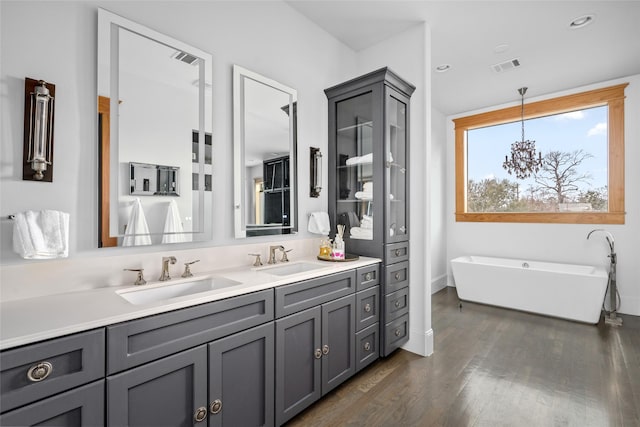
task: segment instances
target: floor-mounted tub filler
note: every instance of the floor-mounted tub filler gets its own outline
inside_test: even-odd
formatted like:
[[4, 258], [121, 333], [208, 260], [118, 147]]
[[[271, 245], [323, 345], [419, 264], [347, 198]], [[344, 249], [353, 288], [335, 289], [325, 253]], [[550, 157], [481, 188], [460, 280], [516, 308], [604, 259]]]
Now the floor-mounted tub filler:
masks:
[[605, 323], [616, 326], [621, 326], [623, 322], [621, 318], [617, 316], [617, 311], [620, 305], [620, 296], [617, 287], [616, 271], [617, 261], [617, 256], [615, 250], [615, 244], [613, 236], [611, 233], [603, 229], [594, 229], [586, 236], [588, 241], [593, 233], [600, 232], [604, 234], [610, 250], [608, 257], [610, 260], [610, 264], [607, 287], [610, 297], [610, 309], [608, 312], [603, 304], [602, 308], [604, 315]]
[[461, 300], [493, 305], [593, 324], [598, 323], [607, 286], [608, 278], [607, 271], [602, 268], [592, 266], [479, 256], [463, 256], [450, 260], [458, 295]]

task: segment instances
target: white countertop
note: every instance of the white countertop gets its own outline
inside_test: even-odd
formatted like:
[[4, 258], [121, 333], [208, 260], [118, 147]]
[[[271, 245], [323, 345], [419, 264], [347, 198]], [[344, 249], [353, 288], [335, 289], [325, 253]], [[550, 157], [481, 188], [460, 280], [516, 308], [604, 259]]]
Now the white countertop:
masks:
[[[362, 257], [358, 260], [349, 262], [328, 262], [309, 257], [287, 263], [280, 263], [274, 266], [232, 268], [199, 273], [188, 279], [177, 278], [166, 282], [149, 282], [142, 286], [131, 286], [109, 287], [2, 302], [0, 304], [0, 351], [18, 346], [147, 316], [245, 294], [340, 272], [377, 263], [379, 259]], [[239, 282], [238, 285], [222, 288], [140, 305], [134, 305], [119, 295], [117, 291], [141, 290], [147, 287], [166, 286], [205, 279], [212, 276], [221, 277]], [[317, 264], [319, 268], [285, 276], [279, 276], [267, 273], [270, 269], [299, 263], [310, 263]]]

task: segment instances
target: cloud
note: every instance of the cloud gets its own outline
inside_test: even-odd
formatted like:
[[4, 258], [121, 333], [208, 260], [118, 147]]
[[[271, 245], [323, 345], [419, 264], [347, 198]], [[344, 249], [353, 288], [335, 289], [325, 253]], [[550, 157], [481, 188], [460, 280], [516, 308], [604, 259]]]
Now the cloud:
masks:
[[555, 116], [556, 120], [562, 121], [565, 120], [582, 120], [585, 116], [585, 115], [583, 111], [572, 111]]
[[599, 135], [605, 135], [607, 131], [607, 124], [606, 122], [602, 122], [597, 124], [588, 131], [587, 134], [588, 137]]
[[496, 176], [492, 173], [489, 174], [483, 177], [484, 180], [492, 180], [496, 179]]

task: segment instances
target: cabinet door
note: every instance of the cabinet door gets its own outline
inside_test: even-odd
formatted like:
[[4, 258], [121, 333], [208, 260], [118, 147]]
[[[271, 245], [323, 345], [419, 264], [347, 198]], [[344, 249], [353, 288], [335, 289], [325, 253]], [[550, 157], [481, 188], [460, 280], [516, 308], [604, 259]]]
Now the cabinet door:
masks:
[[343, 382], [355, 373], [355, 324], [356, 298], [353, 294], [322, 305], [322, 394], [325, 394]]
[[207, 348], [205, 344], [193, 349], [182, 352], [107, 378], [107, 425], [112, 426], [196, 426], [196, 416], [206, 422], [207, 410]]
[[263, 426], [272, 426], [274, 421], [274, 325], [273, 322], [236, 334], [209, 344], [209, 426], [242, 426], [246, 427]]
[[387, 122], [385, 128], [385, 147], [384, 151], [387, 155], [385, 166], [385, 186], [387, 190], [385, 220], [386, 243], [409, 240], [409, 205], [408, 201], [409, 191], [409, 147], [408, 140], [409, 118], [409, 98], [385, 85], [385, 106]]
[[94, 383], [71, 390], [6, 413], [0, 416], [0, 426], [37, 426], [41, 425], [52, 426], [98, 426], [104, 424], [104, 379]]
[[276, 424], [280, 426], [321, 397], [321, 308], [319, 306], [276, 320]]

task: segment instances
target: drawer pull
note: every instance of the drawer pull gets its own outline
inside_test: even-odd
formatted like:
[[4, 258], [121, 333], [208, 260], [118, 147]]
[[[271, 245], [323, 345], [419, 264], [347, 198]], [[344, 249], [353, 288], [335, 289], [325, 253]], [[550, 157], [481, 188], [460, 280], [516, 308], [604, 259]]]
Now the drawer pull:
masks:
[[370, 342], [365, 342], [363, 346], [364, 350], [366, 351], [370, 351], [371, 347], [371, 346]]
[[27, 372], [27, 376], [30, 382], [38, 382], [43, 380], [47, 378], [53, 371], [53, 367], [51, 363], [44, 361], [46, 362], [40, 362], [33, 366], [29, 368]]
[[394, 333], [396, 337], [399, 337], [401, 335], [401, 331], [398, 327], [397, 329], [395, 329]]
[[398, 257], [401, 255], [401, 251], [400, 249], [396, 249], [395, 252], [395, 256]]
[[396, 272], [394, 276], [396, 280], [399, 280], [400, 278], [400, 273], [398, 272]]
[[317, 350], [316, 348], [314, 355], [316, 359], [320, 359], [322, 356], [322, 350], [318, 348]]
[[372, 272], [368, 272], [367, 274], [366, 272], [365, 279], [367, 281], [369, 281], [373, 279], [373, 274]]
[[400, 300], [396, 300], [394, 304], [396, 308], [399, 308], [401, 304], [400, 305]]
[[368, 313], [371, 312], [371, 305], [368, 303], [367, 303], [364, 308], [364, 311]]
[[210, 405], [210, 412], [213, 414], [219, 414], [222, 409], [222, 403], [220, 399], [215, 399]]
[[322, 354], [324, 355], [328, 355], [329, 353], [329, 347], [328, 345], [324, 345], [322, 349]]
[[194, 414], [194, 420], [197, 422], [201, 422], [205, 420], [207, 416], [207, 409], [204, 407], [201, 407], [197, 408]]

